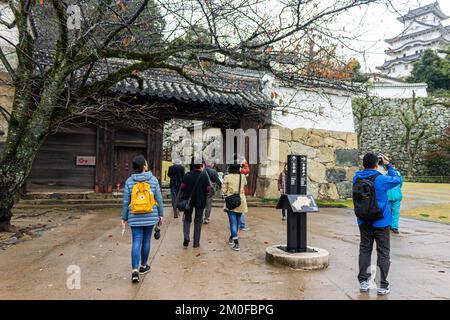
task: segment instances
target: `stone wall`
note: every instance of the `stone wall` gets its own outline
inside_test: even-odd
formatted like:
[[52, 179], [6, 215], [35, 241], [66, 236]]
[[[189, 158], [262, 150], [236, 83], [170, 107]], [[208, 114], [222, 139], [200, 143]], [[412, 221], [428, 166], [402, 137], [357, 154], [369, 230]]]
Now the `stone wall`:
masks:
[[[386, 153], [391, 155], [392, 159], [396, 162], [396, 166], [400, 171], [404, 171], [406, 160], [405, 146], [401, 141], [405, 128], [401, 123], [398, 114], [398, 110], [408, 108], [408, 99], [390, 99], [388, 100], [380, 100], [377, 104], [377, 116], [375, 116], [365, 119], [359, 148], [360, 156], [370, 151]], [[435, 135], [439, 135], [450, 123], [450, 108], [438, 105], [429, 106], [423, 118], [424, 123], [430, 124], [431, 128]], [[413, 175], [423, 176], [428, 174], [426, 169], [420, 159], [414, 169]], [[358, 125], [356, 117], [354, 125]], [[450, 173], [444, 173], [445, 176]], [[426, 146], [422, 149], [422, 153]]]
[[257, 190], [257, 197], [274, 199], [280, 196], [277, 187], [277, 179], [287, 159], [287, 155], [291, 154], [306, 155], [308, 159], [307, 164], [308, 178], [307, 187], [308, 193], [312, 194], [316, 199], [329, 200], [343, 199], [351, 197], [351, 183], [354, 172], [358, 169], [358, 160], [357, 139], [355, 133], [324, 130], [318, 129], [309, 129], [299, 128], [291, 130], [287, 128], [273, 125], [267, 128], [269, 132], [268, 145], [268, 161], [260, 165]]

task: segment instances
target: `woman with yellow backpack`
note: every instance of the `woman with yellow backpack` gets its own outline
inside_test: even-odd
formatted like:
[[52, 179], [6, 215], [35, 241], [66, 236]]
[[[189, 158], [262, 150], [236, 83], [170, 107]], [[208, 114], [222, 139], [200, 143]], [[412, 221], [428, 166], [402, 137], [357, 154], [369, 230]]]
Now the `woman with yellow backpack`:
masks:
[[123, 200], [122, 219], [122, 224], [124, 228], [127, 223], [131, 227], [132, 235], [132, 282], [135, 283], [139, 282], [139, 275], [150, 271], [150, 267], [147, 263], [150, 252], [150, 244], [152, 232], [155, 225], [162, 221], [164, 214], [162, 196], [158, 180], [148, 169], [147, 162], [143, 155], [138, 155], [133, 160], [132, 166], [135, 173], [130, 176], [125, 183]]

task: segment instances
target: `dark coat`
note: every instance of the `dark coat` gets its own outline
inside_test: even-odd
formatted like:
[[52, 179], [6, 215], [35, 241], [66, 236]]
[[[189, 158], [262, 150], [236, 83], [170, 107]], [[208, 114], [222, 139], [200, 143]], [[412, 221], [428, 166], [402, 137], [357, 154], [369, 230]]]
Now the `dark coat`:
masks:
[[205, 168], [207, 174], [208, 174], [211, 181], [213, 183], [217, 184], [219, 188], [221, 187], [222, 183], [220, 180], [219, 176], [216, 170], [212, 168], [208, 167]]
[[206, 204], [206, 198], [211, 189], [208, 178], [204, 172], [199, 170], [192, 170], [185, 175], [181, 186], [182, 193], [181, 196], [182, 199], [188, 199], [192, 193], [191, 202], [191, 207], [205, 208]]
[[181, 185], [182, 182], [185, 174], [185, 170], [184, 166], [177, 164], [173, 164], [175, 165], [170, 166], [168, 170], [168, 176], [170, 179], [170, 187], [178, 190]]

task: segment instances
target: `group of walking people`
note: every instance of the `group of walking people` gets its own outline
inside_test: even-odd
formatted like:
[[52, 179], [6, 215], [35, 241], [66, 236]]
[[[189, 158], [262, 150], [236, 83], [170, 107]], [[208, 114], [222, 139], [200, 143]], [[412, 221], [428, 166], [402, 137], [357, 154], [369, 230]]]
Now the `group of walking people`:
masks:
[[[226, 203], [224, 210], [228, 216], [230, 235], [227, 242], [233, 250], [240, 251], [239, 230], [249, 230], [245, 223], [245, 215], [248, 211], [245, 192], [249, 167], [245, 160], [239, 161], [235, 155], [234, 162], [228, 166], [228, 173], [222, 179], [212, 165], [205, 162], [192, 160], [189, 172], [185, 173], [185, 169], [179, 160], [174, 160], [174, 164], [169, 167], [170, 189], [174, 218], [178, 218], [181, 210], [183, 214], [183, 247], [188, 248], [191, 241], [191, 229], [192, 221], [194, 222], [193, 247], [198, 248], [200, 244], [202, 225], [210, 223], [214, 193], [221, 191]], [[146, 273], [150, 270], [148, 263], [152, 233], [154, 228], [159, 228], [164, 216], [164, 206], [159, 182], [149, 169], [146, 159], [140, 154], [133, 159], [133, 168], [134, 172], [125, 182], [122, 215], [122, 223], [124, 230], [128, 223], [132, 232], [132, 283], [139, 282], [140, 275]], [[235, 206], [226, 205], [234, 202]]]

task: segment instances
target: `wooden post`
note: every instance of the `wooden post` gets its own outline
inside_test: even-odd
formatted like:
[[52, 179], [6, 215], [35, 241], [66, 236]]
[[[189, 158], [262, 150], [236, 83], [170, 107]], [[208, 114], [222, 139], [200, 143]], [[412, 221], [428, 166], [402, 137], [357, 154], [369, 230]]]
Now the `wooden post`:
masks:
[[97, 153], [96, 164], [95, 187], [95, 192], [101, 193], [112, 192], [112, 177], [113, 155], [113, 132], [109, 129], [110, 126], [108, 122], [104, 121], [101, 126], [97, 127]]
[[163, 142], [163, 138], [164, 120], [162, 119], [159, 121], [155, 121], [155, 122], [151, 129], [148, 130], [147, 135], [147, 159], [149, 168], [156, 177], [162, 182], [162, 174]]

